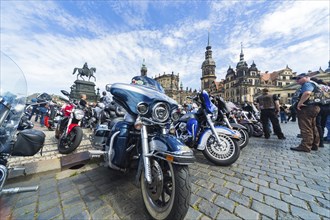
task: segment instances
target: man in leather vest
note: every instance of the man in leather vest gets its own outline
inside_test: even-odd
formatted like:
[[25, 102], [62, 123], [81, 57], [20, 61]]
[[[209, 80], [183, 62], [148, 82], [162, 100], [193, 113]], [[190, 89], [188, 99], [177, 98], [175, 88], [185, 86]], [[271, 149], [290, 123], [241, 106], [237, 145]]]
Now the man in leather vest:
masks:
[[310, 82], [310, 78], [306, 73], [302, 73], [293, 78], [297, 83], [301, 85], [300, 91], [299, 92], [299, 96], [297, 104], [297, 111], [298, 123], [300, 130], [302, 140], [299, 146], [290, 148], [291, 150], [305, 152], [309, 152], [312, 150], [317, 150], [320, 142], [319, 132], [318, 132], [316, 124], [316, 118], [320, 110], [320, 106], [313, 104], [307, 104], [310, 96], [314, 90], [314, 84]]
[[280, 108], [279, 104], [279, 100], [277, 96], [269, 94], [269, 90], [266, 88], [262, 90], [263, 94], [259, 97], [257, 99], [258, 108], [261, 112], [261, 116], [260, 117], [263, 128], [264, 135], [266, 139], [270, 138], [269, 120], [271, 121], [273, 128], [274, 131], [278, 138], [279, 139], [286, 139], [283, 133], [282, 133], [281, 129], [277, 115], [279, 112]]

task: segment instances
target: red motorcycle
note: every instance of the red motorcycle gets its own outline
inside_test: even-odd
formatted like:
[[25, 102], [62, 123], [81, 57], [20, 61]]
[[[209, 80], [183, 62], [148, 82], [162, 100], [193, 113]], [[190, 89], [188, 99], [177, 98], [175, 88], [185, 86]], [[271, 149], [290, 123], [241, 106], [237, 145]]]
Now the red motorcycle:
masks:
[[61, 90], [62, 94], [63, 94], [69, 98], [69, 100], [63, 100], [67, 103], [61, 108], [61, 117], [56, 127], [55, 134], [55, 138], [58, 139], [58, 149], [59, 153], [64, 154], [68, 154], [74, 151], [80, 144], [82, 140], [83, 134], [82, 129], [80, 125], [81, 121], [84, 116], [84, 111], [77, 106], [70, 98], [70, 94], [65, 90]]

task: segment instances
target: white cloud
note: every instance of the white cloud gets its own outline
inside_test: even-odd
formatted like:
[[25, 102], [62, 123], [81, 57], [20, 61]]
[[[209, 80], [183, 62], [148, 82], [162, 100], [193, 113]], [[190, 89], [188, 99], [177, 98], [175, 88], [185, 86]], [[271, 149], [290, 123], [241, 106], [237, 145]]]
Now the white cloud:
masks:
[[[86, 62], [97, 69], [95, 75], [97, 79], [96, 84], [102, 91], [107, 83], [122, 82], [129, 82], [132, 77], [139, 74], [143, 59], [145, 59], [149, 76], [172, 72], [179, 73], [184, 86], [200, 89], [201, 66], [203, 62], [208, 30], [210, 30], [210, 41], [217, 67], [217, 80], [223, 79], [230, 64], [234, 69], [239, 60], [240, 42], [243, 42], [245, 59], [249, 65], [254, 61], [262, 72], [273, 71], [283, 68], [288, 64], [294, 71], [306, 71], [321, 66], [327, 68], [329, 57], [329, 6], [321, 1], [252, 2], [232, 1], [209, 2], [208, 15], [182, 13], [182, 18], [172, 23], [165, 22], [159, 25], [151, 24], [154, 15], [149, 11], [151, 2], [105, 2], [104, 9], [108, 14], [100, 14], [93, 10], [97, 2], [79, 2], [78, 9], [74, 12], [60, 6], [60, 2], [21, 1], [1, 2], [1, 49], [13, 58], [25, 72], [29, 87], [29, 93], [49, 90], [52, 93], [58, 93], [62, 89], [69, 89], [76, 77], [72, 72], [74, 67], [81, 67]], [[164, 10], [168, 7], [175, 7], [175, 2], [153, 5], [153, 10]], [[170, 20], [172, 11], [161, 11], [164, 19]], [[189, 4], [184, 2], [178, 2], [177, 9], [182, 10]], [[198, 8], [198, 2], [194, 2], [194, 9]]]
[[[286, 2], [278, 8], [278, 10], [273, 13], [266, 15], [263, 20], [261, 24], [261, 31], [269, 35], [275, 34], [290, 35], [296, 33], [317, 34], [323, 31], [329, 30], [329, 1], [295, 1], [293, 2]], [[310, 32], [312, 28], [313, 32]], [[323, 21], [320, 23], [318, 22]]]

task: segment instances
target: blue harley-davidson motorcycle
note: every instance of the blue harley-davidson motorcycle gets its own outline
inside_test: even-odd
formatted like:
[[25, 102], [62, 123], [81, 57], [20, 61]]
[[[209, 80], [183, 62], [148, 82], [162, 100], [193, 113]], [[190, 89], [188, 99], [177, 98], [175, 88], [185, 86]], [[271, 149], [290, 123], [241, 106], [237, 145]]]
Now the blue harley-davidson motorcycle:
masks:
[[90, 152], [91, 156], [103, 156], [106, 165], [113, 169], [125, 171], [136, 168], [136, 177], [137, 183], [140, 182], [143, 200], [146, 208], [151, 217], [155, 219], [183, 219], [188, 211], [191, 191], [190, 178], [188, 165], [193, 163], [195, 159], [193, 151], [174, 136], [169, 134], [167, 129], [172, 121], [178, 119], [179, 115], [177, 111], [178, 105], [174, 100], [165, 95], [163, 90], [156, 80], [146, 77], [139, 76], [134, 77], [131, 84], [116, 83], [105, 87], [113, 96], [114, 102], [125, 109], [126, 113], [123, 118], [118, 118], [110, 122], [106, 125], [101, 125], [97, 127], [92, 139], [99, 140], [92, 145], [98, 149]]
[[237, 143], [240, 138], [240, 133], [223, 126], [215, 126], [214, 123], [218, 116], [218, 109], [211, 101], [207, 92], [203, 90], [191, 99], [200, 106], [197, 111], [187, 113], [180, 118], [174, 125], [174, 129], [171, 129], [171, 132], [176, 134], [176, 136], [189, 146], [201, 151], [207, 159], [217, 165], [224, 166], [230, 165], [238, 159], [240, 154], [240, 148]]

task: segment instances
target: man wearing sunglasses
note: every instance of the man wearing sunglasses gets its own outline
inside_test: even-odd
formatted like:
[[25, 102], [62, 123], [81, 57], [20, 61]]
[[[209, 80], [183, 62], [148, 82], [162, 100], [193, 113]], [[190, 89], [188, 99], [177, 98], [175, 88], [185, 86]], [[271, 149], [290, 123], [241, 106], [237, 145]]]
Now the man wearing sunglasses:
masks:
[[309, 76], [305, 73], [302, 73], [291, 79], [295, 79], [297, 83], [301, 85], [297, 106], [297, 111], [298, 123], [300, 130], [302, 140], [299, 146], [290, 148], [291, 150], [303, 152], [309, 152], [312, 150], [317, 150], [319, 145], [320, 139], [318, 131], [316, 125], [316, 118], [320, 110], [320, 106], [313, 104], [308, 104], [309, 98], [314, 89], [314, 84], [310, 82]]

